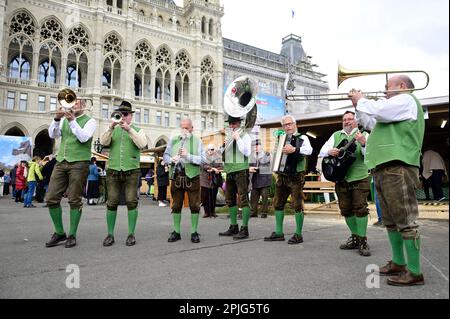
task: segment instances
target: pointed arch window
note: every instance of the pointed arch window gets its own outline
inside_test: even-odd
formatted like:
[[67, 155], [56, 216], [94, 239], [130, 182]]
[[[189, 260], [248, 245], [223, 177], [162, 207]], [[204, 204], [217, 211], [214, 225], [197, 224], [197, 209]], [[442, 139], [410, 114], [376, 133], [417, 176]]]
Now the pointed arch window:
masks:
[[39, 80], [40, 82], [49, 83], [56, 83], [56, 79], [57, 73], [56, 68], [54, 64], [49, 62], [49, 60], [44, 60], [39, 66]]
[[10, 70], [9, 76], [12, 78], [17, 78], [25, 80], [28, 80], [30, 77], [30, 65], [29, 61], [25, 58], [20, 56], [15, 56], [17, 57], [14, 57], [9, 66], [9, 70]]

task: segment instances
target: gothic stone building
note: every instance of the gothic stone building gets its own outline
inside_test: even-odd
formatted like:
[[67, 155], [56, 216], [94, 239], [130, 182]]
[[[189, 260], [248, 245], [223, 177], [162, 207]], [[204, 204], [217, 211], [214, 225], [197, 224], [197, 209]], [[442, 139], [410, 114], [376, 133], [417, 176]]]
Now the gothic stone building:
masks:
[[[184, 0], [183, 6], [178, 6], [170, 0], [0, 0], [0, 126], [0, 135], [32, 136], [36, 154], [43, 155], [51, 153], [58, 147], [48, 136], [47, 130], [57, 106], [57, 93], [68, 86], [80, 97], [89, 99], [90, 114], [98, 121], [98, 128], [93, 139], [100, 137], [110, 123], [110, 113], [124, 99], [129, 100], [136, 110], [135, 121], [149, 135], [149, 147], [160, 146], [167, 142], [184, 116], [193, 119], [196, 128], [206, 132], [223, 127], [223, 100], [224, 88], [235, 77], [245, 74], [256, 77], [263, 92], [280, 98], [284, 95], [283, 86], [288, 67], [294, 68], [296, 90], [327, 91], [327, 83], [321, 80], [322, 74], [312, 71], [311, 63], [301, 47], [301, 40], [293, 35], [283, 39], [283, 54], [276, 54], [221, 38], [221, 19], [224, 12], [219, 0]], [[287, 108], [294, 115], [297, 110]], [[319, 109], [327, 105], [315, 105]]]

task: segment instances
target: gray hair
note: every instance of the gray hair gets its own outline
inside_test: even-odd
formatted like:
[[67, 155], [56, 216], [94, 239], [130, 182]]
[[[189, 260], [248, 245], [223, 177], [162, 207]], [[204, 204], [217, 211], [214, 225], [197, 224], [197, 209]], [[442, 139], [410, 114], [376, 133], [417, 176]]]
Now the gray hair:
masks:
[[182, 122], [189, 122], [191, 127], [193, 127], [193, 124], [192, 119], [188, 118], [184, 118], [180, 121], [180, 125]]
[[290, 119], [295, 123], [297, 122], [294, 116], [290, 115], [286, 115], [282, 117], [281, 121], [281, 125], [284, 125], [284, 123], [286, 119]]

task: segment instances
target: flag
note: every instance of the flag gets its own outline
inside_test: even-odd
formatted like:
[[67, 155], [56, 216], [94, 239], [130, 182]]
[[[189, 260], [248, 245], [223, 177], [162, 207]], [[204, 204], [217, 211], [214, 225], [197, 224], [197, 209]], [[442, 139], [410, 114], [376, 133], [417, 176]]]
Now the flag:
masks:
[[295, 11], [291, 9], [292, 14], [292, 18], [296, 17], [295, 16]]

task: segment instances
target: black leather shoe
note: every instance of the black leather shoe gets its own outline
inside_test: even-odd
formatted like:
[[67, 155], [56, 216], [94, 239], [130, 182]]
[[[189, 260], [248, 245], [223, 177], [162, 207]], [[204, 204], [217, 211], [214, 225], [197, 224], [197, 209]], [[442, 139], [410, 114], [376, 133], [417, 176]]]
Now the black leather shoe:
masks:
[[298, 244], [303, 243], [303, 237], [301, 235], [295, 234], [288, 240], [288, 244]]
[[236, 223], [236, 225], [230, 225], [229, 229], [225, 232], [223, 232], [219, 233], [219, 236], [231, 236], [235, 235], [239, 233], [239, 227]]
[[181, 235], [175, 231], [173, 231], [170, 236], [168, 240], [168, 242], [175, 242], [181, 240]]
[[61, 235], [59, 235], [56, 233], [54, 233], [49, 241], [45, 244], [47, 248], [53, 247], [58, 245], [60, 242], [68, 240], [67, 239], [67, 237], [65, 233]]
[[77, 245], [76, 241], [76, 237], [72, 235], [70, 235], [67, 239], [65, 244], [65, 248], [72, 248], [76, 246]]
[[266, 213], [262, 213], [260, 218], [267, 218], [267, 214]]
[[134, 246], [136, 244], [136, 240], [134, 235], [132, 234], [128, 236], [126, 242], [126, 246]]
[[257, 213], [253, 213], [249, 216], [252, 218], [257, 218], [258, 216], [258, 214]]
[[248, 226], [242, 226], [240, 231], [235, 235], [233, 237], [234, 240], [239, 240], [248, 238], [249, 236]]
[[103, 244], [104, 247], [109, 247], [113, 245], [115, 243], [114, 236], [110, 235], [109, 235], [104, 239]]
[[196, 232], [192, 234], [191, 235], [191, 242], [194, 243], [198, 243], [200, 242], [200, 238], [198, 233]]
[[366, 257], [371, 256], [370, 247], [367, 242], [367, 237], [360, 237], [359, 240], [359, 244], [358, 251], [361, 256], [365, 256]]
[[265, 237], [264, 240], [265, 241], [285, 241], [285, 240], [284, 234], [279, 235], [275, 233], [277, 232], [272, 232], [272, 233], [269, 237]]
[[341, 245], [340, 246], [339, 248], [343, 250], [349, 250], [358, 249], [358, 236], [354, 235], [352, 235], [348, 238], [347, 242]]

